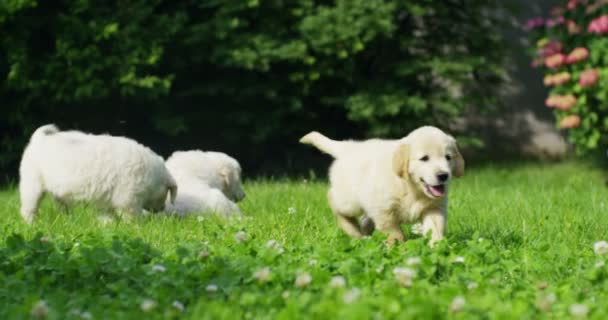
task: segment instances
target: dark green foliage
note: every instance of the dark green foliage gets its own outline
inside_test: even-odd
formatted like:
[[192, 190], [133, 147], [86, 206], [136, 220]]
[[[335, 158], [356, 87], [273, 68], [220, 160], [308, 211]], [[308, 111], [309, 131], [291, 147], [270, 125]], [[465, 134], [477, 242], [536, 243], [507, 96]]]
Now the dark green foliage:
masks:
[[0, 168], [14, 168], [19, 155], [32, 130], [43, 123], [54, 122], [63, 127], [132, 136], [165, 155], [177, 148], [219, 149], [236, 155], [247, 168], [260, 169], [278, 163], [292, 167], [297, 137], [313, 128], [335, 137], [402, 136], [414, 127], [427, 123], [446, 126], [467, 108], [483, 110], [493, 95], [491, 90], [499, 81], [503, 59], [497, 31], [500, 22], [496, 17], [499, 5], [489, 1], [430, 1], [418, 0], [256, 1], [22, 1], [4, 1], [0, 8], [0, 71], [5, 77], [0, 86], [4, 116], [0, 123], [3, 136]]

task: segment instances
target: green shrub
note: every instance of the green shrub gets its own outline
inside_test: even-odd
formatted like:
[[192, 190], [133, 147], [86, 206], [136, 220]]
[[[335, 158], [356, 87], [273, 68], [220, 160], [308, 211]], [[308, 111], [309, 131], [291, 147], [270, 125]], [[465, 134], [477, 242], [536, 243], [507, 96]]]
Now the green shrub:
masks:
[[[41, 2], [24, 0], [5, 2], [0, 12], [0, 28], [5, 31], [0, 43], [0, 68], [7, 77], [0, 85], [0, 92], [7, 114], [0, 124], [11, 135], [1, 145], [10, 151], [2, 155], [0, 166], [14, 164], [30, 132], [42, 123], [55, 122], [61, 126], [133, 136], [165, 154], [177, 148], [195, 147], [233, 152], [249, 166], [262, 166], [269, 161], [288, 161], [297, 137], [311, 129], [319, 129], [335, 137], [402, 136], [409, 130], [422, 124], [448, 125], [468, 107], [483, 111], [493, 97], [492, 90], [499, 83], [503, 60], [498, 31], [497, 5], [482, 1], [443, 1], [439, 3], [425, 0], [247, 1], [71, 1]], [[285, 145], [286, 153], [276, 153], [277, 145]]]

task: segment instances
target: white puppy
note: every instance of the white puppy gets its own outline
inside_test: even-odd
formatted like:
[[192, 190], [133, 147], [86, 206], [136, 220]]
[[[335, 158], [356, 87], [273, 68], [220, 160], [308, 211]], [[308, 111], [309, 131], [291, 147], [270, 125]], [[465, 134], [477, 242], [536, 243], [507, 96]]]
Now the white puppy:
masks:
[[166, 162], [167, 168], [175, 178], [180, 191], [174, 204], [167, 204], [167, 212], [182, 215], [186, 215], [191, 213], [212, 212], [223, 216], [242, 215], [236, 203], [245, 197], [241, 184], [241, 169], [239, 163], [233, 158], [223, 153], [217, 152], [205, 152], [198, 150], [191, 151], [178, 151], [172, 154]]
[[105, 210], [111, 208], [130, 215], [125, 218], [138, 214], [144, 209], [152, 211], [163, 211], [168, 192], [175, 199], [177, 191], [176, 183], [165, 167], [163, 159], [148, 148], [128, 138], [105, 135], [95, 135], [74, 131], [60, 132], [55, 125], [46, 125], [37, 129], [32, 136], [23, 154], [20, 167], [20, 181], [19, 188], [21, 199], [21, 215], [27, 223], [31, 223], [38, 209], [40, 201], [44, 193], [48, 193], [63, 204], [67, 204], [80, 201], [90, 202]]
[[[447, 186], [452, 176], [459, 177], [464, 174], [464, 161], [457, 147], [455, 139], [434, 127], [425, 126], [417, 129], [404, 138], [398, 140], [334, 141], [316, 132], [312, 132], [303, 137], [300, 142], [312, 145], [335, 158], [330, 170], [329, 176], [331, 185], [328, 194], [329, 205], [337, 218], [339, 226], [349, 235], [357, 237], [373, 232], [374, 228], [389, 234], [388, 244], [406, 240], [401, 228], [401, 223], [412, 223], [421, 219], [424, 233], [431, 232], [431, 245], [444, 237], [447, 215]], [[368, 216], [363, 221], [363, 226], [359, 225], [357, 218], [364, 214]]]

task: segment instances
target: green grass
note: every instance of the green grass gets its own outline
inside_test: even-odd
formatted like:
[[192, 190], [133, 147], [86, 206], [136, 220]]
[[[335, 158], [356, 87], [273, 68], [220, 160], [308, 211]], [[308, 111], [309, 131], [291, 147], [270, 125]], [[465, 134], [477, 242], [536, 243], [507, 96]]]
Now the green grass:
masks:
[[[543, 166], [485, 167], [472, 170], [452, 185], [449, 204], [448, 239], [431, 250], [421, 237], [410, 234], [408, 242], [387, 249], [383, 244], [384, 236], [377, 233], [369, 239], [352, 240], [338, 230], [325, 199], [327, 184], [322, 181], [257, 181], [245, 183], [247, 197], [240, 206], [246, 217], [240, 220], [226, 221], [208, 217], [201, 221], [196, 218], [145, 217], [130, 223], [113, 223], [102, 227], [91, 208], [78, 207], [70, 214], [61, 213], [52, 201], [45, 201], [35, 226], [25, 226], [18, 214], [18, 194], [13, 190], [0, 192], [0, 319], [28, 318], [34, 309], [52, 319], [129, 319], [133, 318], [250, 319], [276, 318], [283, 319], [311, 318], [318, 319], [418, 319], [423, 318], [508, 319], [570, 318], [572, 304], [584, 304], [588, 309], [588, 318], [603, 319], [608, 312], [608, 266], [595, 267], [604, 257], [594, 254], [593, 243], [608, 238], [607, 217], [608, 190], [604, 185], [604, 173], [581, 162]], [[402, 286], [392, 273], [395, 267], [408, 267], [416, 273], [411, 286]], [[299, 288], [294, 285], [296, 275], [307, 272], [313, 279], [308, 286]], [[332, 288], [329, 283], [336, 274], [346, 279], [346, 287]], [[265, 267], [270, 271], [267, 281], [259, 281], [253, 273]], [[461, 308], [451, 304], [459, 295], [466, 301]], [[242, 242], [235, 241], [235, 234], [243, 230], [247, 239]], [[407, 265], [407, 259], [419, 256], [421, 264]], [[283, 252], [267, 245], [270, 240], [277, 240]], [[184, 305], [183, 312], [172, 305], [175, 300]], [[33, 307], [44, 300], [46, 307]], [[141, 310], [145, 300], [150, 310]]]

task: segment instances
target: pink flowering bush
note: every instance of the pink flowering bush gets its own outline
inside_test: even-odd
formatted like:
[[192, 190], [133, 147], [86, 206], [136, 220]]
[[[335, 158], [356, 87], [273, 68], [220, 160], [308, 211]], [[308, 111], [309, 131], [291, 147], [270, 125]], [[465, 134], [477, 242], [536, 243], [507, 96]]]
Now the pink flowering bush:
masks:
[[567, 131], [570, 140], [575, 146], [579, 154], [608, 145], [608, 0], [568, 0], [553, 8], [543, 17], [536, 17], [526, 22], [524, 26], [529, 32], [533, 44], [532, 53], [532, 66], [540, 69], [544, 72], [543, 83], [550, 90], [544, 104], [549, 108], [553, 108], [556, 118], [556, 127]]

